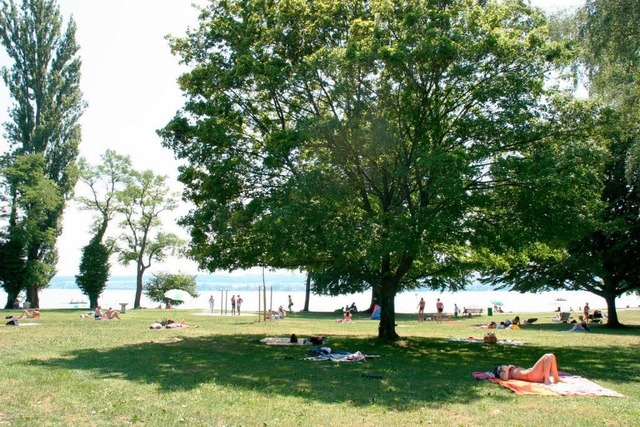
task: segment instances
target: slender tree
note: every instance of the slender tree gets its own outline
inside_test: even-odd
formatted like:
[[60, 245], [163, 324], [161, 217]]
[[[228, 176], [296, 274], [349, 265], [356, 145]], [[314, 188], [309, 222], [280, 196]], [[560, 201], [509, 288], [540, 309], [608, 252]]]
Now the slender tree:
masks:
[[[24, 155], [39, 154], [44, 158], [43, 178], [51, 180], [63, 201], [71, 196], [76, 181], [75, 166], [80, 138], [79, 119], [85, 107], [79, 87], [81, 65], [75, 38], [76, 26], [71, 18], [65, 30], [56, 0], [24, 0], [20, 6], [13, 0], [1, 0], [0, 5], [0, 41], [13, 65], [2, 69], [1, 74], [13, 101], [9, 113], [10, 121], [5, 124], [5, 132], [11, 151], [7, 157], [11, 162]], [[27, 289], [27, 298], [36, 307], [39, 303], [38, 290], [47, 285], [55, 273], [57, 258], [54, 239], [61, 234], [61, 220], [65, 204], [60, 202], [54, 210], [49, 210], [44, 217], [37, 213], [41, 240], [30, 238], [25, 249], [27, 270], [37, 271], [37, 274], [24, 274], [21, 288]], [[14, 196], [10, 203], [15, 206], [21, 203], [17, 198], [20, 193], [11, 188], [8, 193]], [[10, 232], [5, 234], [10, 240], [22, 233]], [[54, 230], [52, 241], [48, 230]], [[27, 217], [33, 213], [26, 211]]]
[[555, 118], [546, 108], [545, 75], [552, 67], [551, 61], [562, 52], [558, 45], [548, 43], [544, 15], [518, 1], [435, 0], [431, 1], [284, 1], [233, 0], [213, 2], [201, 15], [202, 25], [183, 39], [172, 40], [172, 48], [193, 70], [179, 79], [188, 99], [182, 111], [161, 132], [167, 145], [188, 162], [181, 169], [180, 180], [187, 186], [184, 196], [196, 206], [182, 222], [191, 229], [191, 254], [205, 270], [232, 269], [264, 265], [312, 270], [316, 289], [328, 293], [348, 293], [372, 287], [382, 308], [378, 337], [387, 340], [396, 340], [394, 299], [398, 292], [420, 286], [458, 290], [466, 285], [474, 261], [470, 255], [480, 209], [487, 209], [497, 182], [490, 175], [492, 164], [533, 151], [536, 143], [544, 146], [545, 131]]
[[80, 180], [90, 189], [90, 196], [77, 198], [82, 209], [94, 211], [98, 214], [92, 227], [93, 235], [88, 245], [83, 248], [82, 255], [76, 282], [81, 290], [89, 297], [91, 307], [95, 308], [98, 304], [98, 298], [105, 288], [109, 277], [110, 268], [109, 259], [114, 248], [106, 244], [105, 237], [109, 224], [114, 218], [118, 210], [118, 203], [117, 192], [122, 191], [130, 179], [130, 174], [132, 170], [131, 159], [127, 156], [122, 156], [111, 150], [107, 150], [101, 157], [102, 163], [96, 166], [92, 166], [82, 159], [79, 164]]
[[117, 238], [114, 243], [120, 262], [124, 265], [134, 262], [136, 266], [136, 291], [134, 307], [139, 309], [143, 290], [143, 277], [145, 272], [154, 262], [163, 260], [170, 254], [181, 248], [184, 243], [176, 234], [161, 232], [162, 222], [161, 217], [163, 213], [174, 210], [177, 205], [177, 197], [169, 189], [166, 183], [167, 176], [156, 176], [150, 169], [142, 172], [132, 171], [130, 180], [122, 191], [117, 194], [119, 207], [118, 211], [124, 218], [120, 225], [125, 232]]

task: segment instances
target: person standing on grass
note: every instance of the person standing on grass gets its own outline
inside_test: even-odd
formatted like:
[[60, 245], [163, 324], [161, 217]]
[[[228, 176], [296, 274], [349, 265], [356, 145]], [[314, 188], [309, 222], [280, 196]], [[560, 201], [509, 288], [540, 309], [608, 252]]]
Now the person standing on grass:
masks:
[[236, 300], [235, 295], [232, 295], [231, 300], [232, 315], [235, 315], [236, 313]]
[[290, 314], [292, 311], [292, 307], [294, 304], [292, 300], [292, 299], [291, 295], [288, 295], [288, 310]]
[[424, 321], [424, 310], [426, 302], [422, 296], [418, 304], [418, 321], [420, 322]]
[[583, 309], [583, 315], [586, 322], [588, 322], [589, 318], [589, 316], [590, 308], [588, 303], [585, 303], [585, 305]]
[[237, 295], [236, 302], [237, 310], [237, 314], [240, 315], [241, 305], [243, 301], [243, 300], [240, 295]]
[[211, 295], [209, 301], [209, 302], [211, 313], [213, 313], [214, 308], [215, 300], [213, 296], [214, 295]]
[[459, 309], [457, 305], [458, 304], [454, 304], [454, 314], [455, 318], [457, 318], [459, 313]]
[[437, 322], [441, 322], [442, 320], [444, 308], [444, 304], [441, 302], [439, 298], [438, 298], [436, 303], [437, 315]]

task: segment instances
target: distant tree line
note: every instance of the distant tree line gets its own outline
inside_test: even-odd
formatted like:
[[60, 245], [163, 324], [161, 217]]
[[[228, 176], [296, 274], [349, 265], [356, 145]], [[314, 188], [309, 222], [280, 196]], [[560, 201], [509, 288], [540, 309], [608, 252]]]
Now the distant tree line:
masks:
[[[3, 125], [7, 148], [0, 158], [0, 282], [7, 295], [6, 308], [10, 308], [23, 290], [32, 306], [39, 306], [39, 291], [47, 286], [56, 273], [57, 256], [56, 241], [62, 231], [62, 218], [67, 202], [71, 199], [78, 177], [90, 190], [91, 196], [79, 198], [82, 208], [97, 212], [91, 240], [83, 249], [77, 279], [78, 286], [89, 297], [91, 307], [95, 307], [109, 277], [110, 257], [115, 253], [122, 264], [135, 263], [137, 287], [134, 306], [139, 307], [143, 288], [142, 277], [153, 262], [161, 260], [181, 246], [182, 242], [176, 235], [161, 232], [161, 214], [176, 207], [176, 195], [169, 190], [166, 176], [157, 176], [151, 171], [135, 171], [128, 157], [109, 151], [104, 154], [100, 165], [92, 166], [78, 158], [78, 147], [81, 137], [79, 120], [86, 107], [80, 88], [80, 59], [75, 38], [76, 26], [71, 18], [65, 29], [59, 8], [54, 0], [26, 0], [18, 4], [13, 0], [1, 0], [0, 5], [0, 41], [12, 63], [10, 67], [2, 67], [1, 74], [13, 102], [9, 109], [9, 121]], [[122, 233], [114, 238], [107, 235], [108, 226], [115, 218]]]

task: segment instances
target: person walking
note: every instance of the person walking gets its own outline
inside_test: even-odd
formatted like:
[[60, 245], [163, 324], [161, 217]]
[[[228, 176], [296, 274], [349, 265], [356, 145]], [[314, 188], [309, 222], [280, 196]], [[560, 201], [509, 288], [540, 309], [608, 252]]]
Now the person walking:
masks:
[[231, 299], [232, 315], [235, 315], [236, 313], [236, 299], [235, 295], [232, 295]]
[[292, 307], [294, 304], [292, 300], [292, 299], [291, 295], [288, 295], [288, 310], [290, 314], [292, 311]]
[[437, 315], [437, 319], [436, 317], [437, 322], [441, 322], [442, 320], [444, 308], [444, 304], [441, 302], [439, 298], [438, 298], [436, 303]]
[[422, 296], [417, 306], [418, 308], [418, 321], [420, 322], [424, 321], [424, 310], [426, 303], [423, 297], [422, 299]]
[[215, 300], [213, 296], [214, 295], [211, 295], [209, 301], [209, 302], [211, 313], [213, 313], [214, 309]]

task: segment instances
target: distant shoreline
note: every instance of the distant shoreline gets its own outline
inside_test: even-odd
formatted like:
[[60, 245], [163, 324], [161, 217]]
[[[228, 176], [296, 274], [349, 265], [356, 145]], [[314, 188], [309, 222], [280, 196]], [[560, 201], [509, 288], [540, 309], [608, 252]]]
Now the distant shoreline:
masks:
[[[586, 302], [594, 309], [606, 310], [606, 300], [584, 291], [558, 291], [535, 294], [522, 294], [511, 291], [474, 291], [446, 292], [414, 290], [398, 294], [395, 299], [395, 312], [400, 313], [416, 313], [419, 299], [424, 298], [427, 303], [426, 312], [435, 311], [435, 304], [438, 297], [445, 303], [445, 313], [453, 313], [455, 303], [461, 312], [466, 307], [482, 308], [484, 315], [488, 314], [489, 309], [493, 309], [493, 301], [501, 301], [504, 313], [493, 313], [497, 316], [508, 316], [512, 313], [541, 312], [573, 311], [577, 313]], [[258, 285], [251, 289], [198, 290], [199, 296], [179, 305], [178, 309], [192, 309], [209, 310], [209, 298], [213, 295], [215, 302], [214, 311], [220, 311], [220, 302], [226, 300], [226, 308], [230, 311], [230, 299], [232, 295], [243, 295], [243, 310], [255, 312], [261, 308], [264, 300], [263, 296], [258, 294]], [[79, 301], [89, 301], [77, 287], [49, 287], [40, 292], [40, 308], [45, 309], [84, 308], [88, 309], [88, 304], [80, 304]], [[354, 302], [361, 311], [367, 309], [371, 302], [371, 291], [362, 293], [336, 296], [317, 295], [311, 294], [309, 311], [332, 312]], [[268, 285], [267, 290], [267, 307], [276, 309], [281, 305], [286, 308], [288, 304], [288, 297], [290, 294], [294, 302], [293, 311], [300, 311], [304, 305], [305, 297], [305, 290], [270, 290]], [[106, 289], [99, 299], [99, 305], [119, 309], [121, 304], [126, 302], [128, 310], [132, 308], [135, 296], [135, 288], [125, 289]], [[640, 306], [640, 295], [631, 295], [619, 298], [616, 302], [618, 309]], [[150, 300], [143, 293], [141, 306], [151, 309], [159, 304]], [[0, 300], [6, 301], [6, 293], [0, 290]]]

